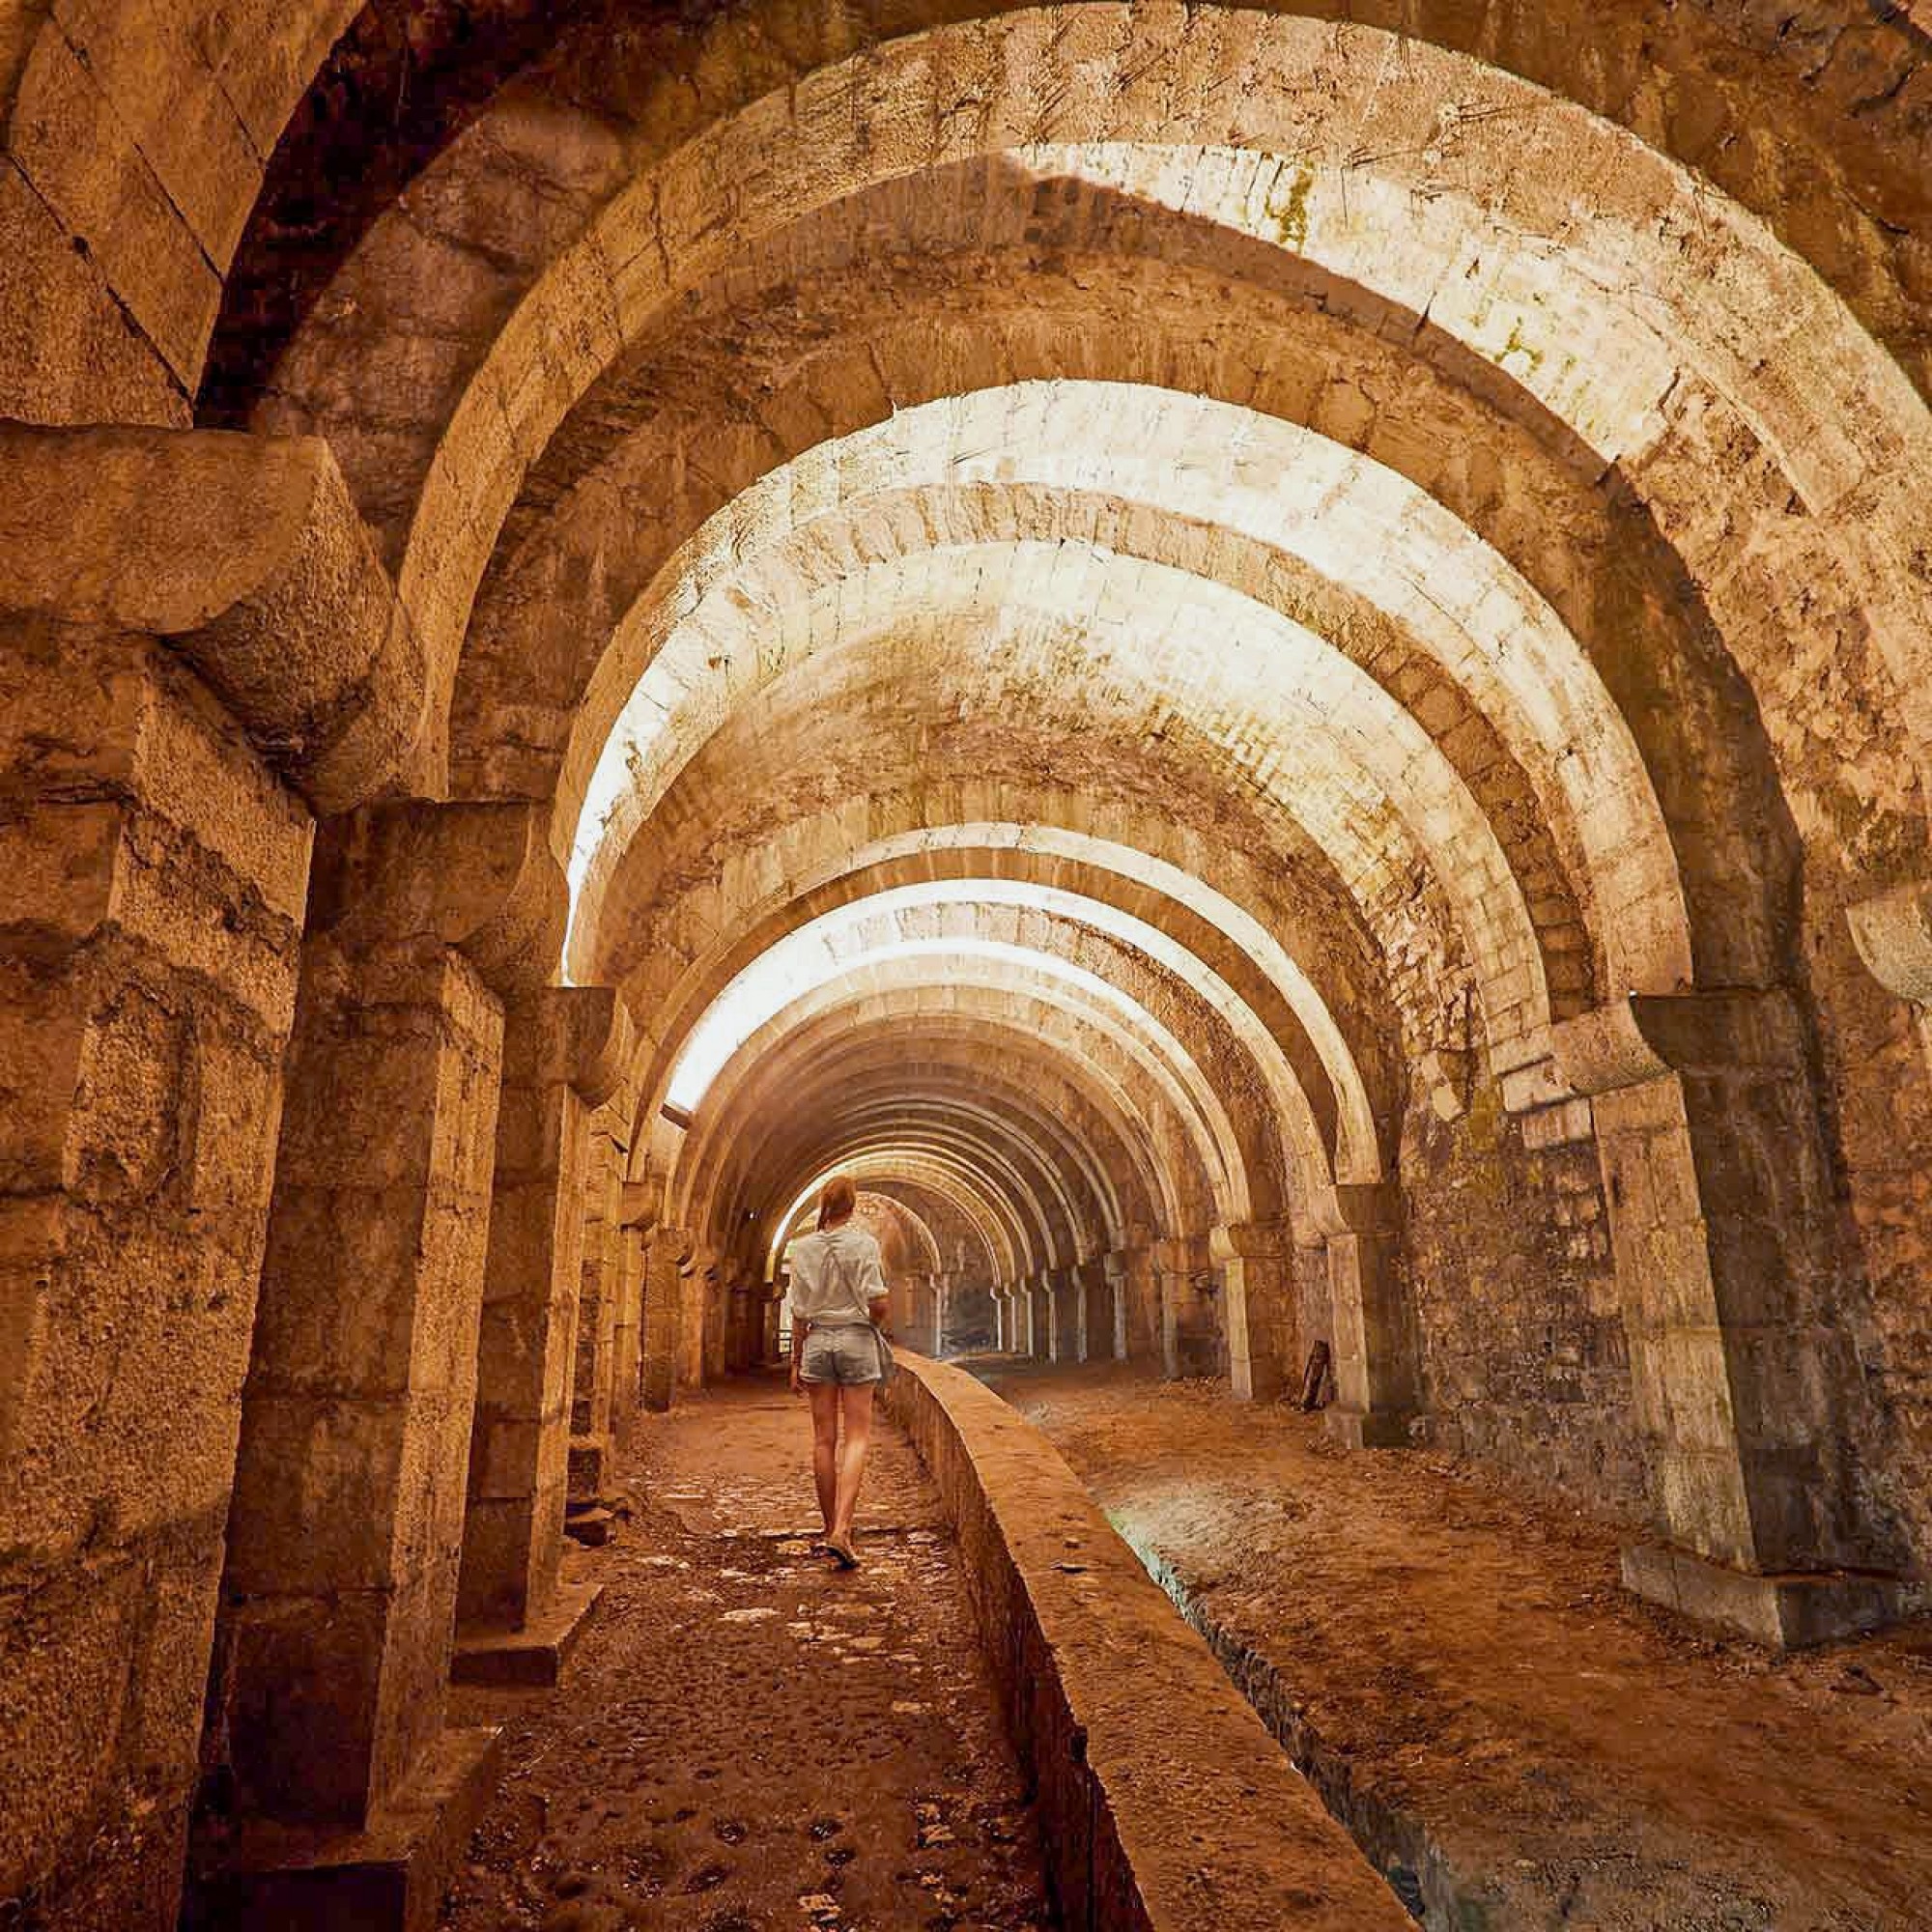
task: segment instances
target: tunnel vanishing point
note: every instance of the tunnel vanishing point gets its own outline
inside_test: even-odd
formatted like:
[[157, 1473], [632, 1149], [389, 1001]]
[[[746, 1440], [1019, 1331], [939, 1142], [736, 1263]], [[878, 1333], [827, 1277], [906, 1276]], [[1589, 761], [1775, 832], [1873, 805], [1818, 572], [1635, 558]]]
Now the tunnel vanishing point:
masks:
[[466, 1764], [445, 1702], [454, 1659], [554, 1618], [563, 1526], [640, 1416], [773, 1352], [785, 1246], [830, 1171], [857, 1176], [914, 1347], [1140, 1364], [1262, 1405], [1312, 1396], [1349, 1457], [1430, 1445], [1631, 1523], [1623, 1583], [1697, 1626], [1798, 1647], [1921, 1614], [1932, 1548], [1932, 26], [1925, 0], [1275, 0], [1264, 6], [906, 0], [0, 0], [0, 1921], [62, 1929], [173, 1926], [188, 1870], [248, 1844], [371, 1826]]

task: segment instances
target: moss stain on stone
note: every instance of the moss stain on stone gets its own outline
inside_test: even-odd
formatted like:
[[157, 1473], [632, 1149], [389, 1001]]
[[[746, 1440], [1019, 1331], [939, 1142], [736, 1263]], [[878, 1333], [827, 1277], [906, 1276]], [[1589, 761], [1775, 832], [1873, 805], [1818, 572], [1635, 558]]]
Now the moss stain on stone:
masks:
[[1277, 175], [1270, 187], [1265, 205], [1265, 215], [1275, 226], [1275, 238], [1284, 247], [1298, 253], [1304, 248], [1309, 231], [1309, 199], [1315, 180], [1314, 168], [1306, 162], [1296, 163], [1284, 194], [1281, 176]]

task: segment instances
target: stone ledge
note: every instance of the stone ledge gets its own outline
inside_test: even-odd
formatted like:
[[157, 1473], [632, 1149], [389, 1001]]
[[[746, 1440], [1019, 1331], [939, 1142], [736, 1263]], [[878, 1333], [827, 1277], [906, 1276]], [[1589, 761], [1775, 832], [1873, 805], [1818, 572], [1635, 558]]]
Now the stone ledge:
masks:
[[1894, 1578], [1855, 1573], [1750, 1575], [1662, 1545], [1632, 1545], [1622, 1550], [1620, 1567], [1625, 1586], [1639, 1597], [1674, 1610], [1703, 1626], [1720, 1628], [1780, 1651], [1807, 1647], [1874, 1631], [1898, 1620], [1904, 1612], [1905, 1586]]
[[317, 1832], [267, 1825], [252, 1826], [215, 1870], [200, 1875], [183, 1918], [184, 1932], [433, 1932], [449, 1877], [498, 1780], [503, 1751], [500, 1726], [446, 1729], [403, 1790], [360, 1832]]
[[939, 1488], [966, 1556], [969, 1590], [1017, 1748], [1034, 1775], [1051, 1882], [1066, 1932], [1205, 1932], [1238, 1925], [1246, 1932], [1412, 1932], [1412, 1920], [1227, 1679], [1211, 1654], [1120, 1539], [1059, 1452], [998, 1397], [961, 1371], [901, 1352], [887, 1407], [911, 1435]]
[[520, 1631], [497, 1634], [459, 1634], [451, 1662], [452, 1683], [517, 1688], [551, 1688], [557, 1684], [573, 1650], [592, 1621], [605, 1587], [603, 1582], [561, 1580], [550, 1605]]

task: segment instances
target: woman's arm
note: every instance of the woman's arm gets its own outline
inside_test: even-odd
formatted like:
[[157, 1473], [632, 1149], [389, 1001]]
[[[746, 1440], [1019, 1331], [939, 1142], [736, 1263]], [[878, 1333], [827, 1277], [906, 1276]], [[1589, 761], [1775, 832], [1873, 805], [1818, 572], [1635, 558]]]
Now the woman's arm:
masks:
[[802, 1394], [801, 1366], [803, 1350], [810, 1324], [794, 1316], [791, 1332], [791, 1349], [789, 1380], [791, 1393]]

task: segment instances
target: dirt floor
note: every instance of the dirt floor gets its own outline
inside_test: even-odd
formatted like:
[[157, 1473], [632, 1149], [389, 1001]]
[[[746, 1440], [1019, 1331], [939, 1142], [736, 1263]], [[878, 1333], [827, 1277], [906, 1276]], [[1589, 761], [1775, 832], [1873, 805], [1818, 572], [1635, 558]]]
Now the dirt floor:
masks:
[[508, 1722], [506, 1775], [442, 1915], [454, 1932], [615, 1932], [623, 1926], [703, 1932], [814, 1926], [890, 1932], [924, 1928], [1014, 1932], [1050, 1925], [1033, 1819], [980, 1655], [956, 1556], [931, 1487], [903, 1437], [882, 1423], [859, 1524], [864, 1568], [848, 1577], [810, 1553], [802, 1538], [818, 1527], [810, 1493], [808, 1413], [774, 1378], [729, 1382], [642, 1425], [621, 1473], [638, 1512], [612, 1546], [573, 1557], [573, 1573], [607, 1582], [600, 1612], [554, 1692], [457, 1692], [457, 1720]]
[[1746, 1644], [1707, 1639], [1632, 1599], [1617, 1583], [1616, 1532], [1437, 1453], [1411, 1451], [1342, 1455], [1323, 1440], [1316, 1418], [1237, 1405], [1214, 1384], [1151, 1382], [1111, 1367], [1065, 1370], [971, 1365], [1056, 1441], [1143, 1559], [1167, 1570], [1241, 1685], [1329, 1797], [1412, 1894], [1427, 1895], [1430, 1923], [1461, 1928], [1571, 1927], [1714, 1932], [1774, 1927], [1894, 1932], [1932, 1927], [1932, 1627], [1779, 1661]]

